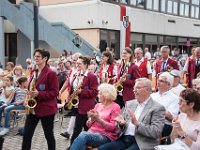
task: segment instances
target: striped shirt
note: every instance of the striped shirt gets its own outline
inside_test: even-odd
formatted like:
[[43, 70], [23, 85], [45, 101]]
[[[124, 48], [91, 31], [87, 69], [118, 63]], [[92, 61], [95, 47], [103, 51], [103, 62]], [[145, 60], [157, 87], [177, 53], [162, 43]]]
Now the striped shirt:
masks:
[[29, 90], [25, 89], [23, 90], [18, 87], [16, 87], [15, 90], [15, 96], [14, 101], [17, 102], [24, 100], [28, 91]]

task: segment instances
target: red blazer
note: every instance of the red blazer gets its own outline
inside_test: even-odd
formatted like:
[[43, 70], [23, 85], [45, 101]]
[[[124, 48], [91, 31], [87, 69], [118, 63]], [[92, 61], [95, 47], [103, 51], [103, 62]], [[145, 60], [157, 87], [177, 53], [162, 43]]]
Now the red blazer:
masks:
[[[107, 70], [108, 76], [109, 79], [110, 77], [109, 84], [113, 84], [115, 82], [110, 78], [113, 78], [114, 77], [113, 72], [114, 67], [115, 65], [114, 64], [110, 64]], [[99, 76], [100, 81], [102, 81], [103, 68], [102, 64], [100, 67]]]
[[[173, 67], [171, 68], [179, 70], [179, 67], [177, 61], [173, 60], [169, 58], [168, 59], [166, 66]], [[155, 67], [156, 75], [158, 75], [161, 71], [162, 63], [162, 59], [159, 59], [156, 63], [156, 69]], [[167, 67], [165, 67], [165, 71], [167, 71]]]
[[[57, 111], [57, 97], [59, 93], [59, 85], [57, 76], [55, 71], [52, 70], [46, 65], [43, 69], [39, 76], [38, 80], [36, 82], [36, 88], [40, 94], [35, 98], [37, 102], [36, 108], [35, 106], [34, 110], [37, 116], [42, 117], [52, 115], [56, 113]], [[29, 84], [33, 78], [33, 74], [32, 73]]]
[[81, 87], [81, 92], [79, 96], [78, 113], [81, 114], [87, 114], [88, 111], [94, 108], [95, 104], [95, 100], [98, 93], [98, 80], [96, 76], [92, 73], [88, 73], [87, 76], [84, 76], [83, 83]]
[[192, 81], [195, 77], [195, 75], [196, 71], [195, 73], [196, 68], [195, 70], [196, 66], [196, 59], [189, 59], [188, 62], [188, 73], [187, 78], [189, 85], [188, 85], [191, 89], [192, 85]]
[[[133, 88], [135, 84], [135, 80], [138, 78], [140, 78], [140, 75], [138, 66], [134, 64], [131, 64], [128, 68], [128, 73], [126, 75], [126, 79], [124, 83], [123, 84], [123, 92], [122, 90], [123, 100], [125, 102], [131, 100], [133, 100], [135, 97], [133, 90]], [[121, 68], [118, 72], [118, 77], [120, 77], [120, 74]]]

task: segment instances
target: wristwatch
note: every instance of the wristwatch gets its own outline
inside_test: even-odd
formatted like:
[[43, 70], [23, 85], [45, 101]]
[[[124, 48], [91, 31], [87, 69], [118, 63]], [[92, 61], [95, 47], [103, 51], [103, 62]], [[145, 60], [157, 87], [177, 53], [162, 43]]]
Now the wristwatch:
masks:
[[187, 134], [185, 132], [183, 136], [180, 136], [181, 139], [185, 139], [187, 136]]

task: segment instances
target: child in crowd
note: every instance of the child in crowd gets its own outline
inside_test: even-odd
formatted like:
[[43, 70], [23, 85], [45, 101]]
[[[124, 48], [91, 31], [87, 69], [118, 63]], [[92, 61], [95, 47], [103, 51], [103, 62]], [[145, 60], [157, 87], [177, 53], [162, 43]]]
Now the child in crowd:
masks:
[[9, 131], [9, 114], [11, 110], [23, 110], [25, 109], [24, 102], [27, 98], [27, 94], [28, 90], [27, 89], [28, 84], [28, 80], [26, 77], [22, 77], [18, 79], [18, 81], [19, 87], [16, 87], [14, 91], [15, 92], [13, 100], [13, 102], [8, 105], [8, 106], [4, 108], [0, 108], [0, 122], [2, 118], [2, 113], [4, 110], [5, 122], [4, 127], [0, 132], [0, 136], [7, 134]]
[[12, 76], [5, 76], [3, 79], [2, 87], [2, 91], [0, 92], [2, 92], [0, 96], [0, 107], [3, 108], [7, 106], [10, 102], [10, 101], [12, 98], [14, 94], [13, 78]]

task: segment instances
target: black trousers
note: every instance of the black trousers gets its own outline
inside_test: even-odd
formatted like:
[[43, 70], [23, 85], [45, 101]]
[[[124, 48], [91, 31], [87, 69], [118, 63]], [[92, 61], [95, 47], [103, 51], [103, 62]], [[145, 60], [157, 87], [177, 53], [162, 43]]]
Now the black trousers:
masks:
[[170, 136], [170, 135], [172, 131], [172, 128], [174, 128], [170, 125], [165, 124], [163, 128], [162, 135], [162, 137], [168, 137], [167, 139], [161, 140], [161, 145], [171, 144], [171, 140], [169, 136]]
[[116, 103], [120, 106], [121, 110], [125, 105], [123, 100], [123, 96], [119, 95], [117, 95], [117, 97], [115, 101], [115, 103]]
[[81, 114], [77, 113], [75, 121], [74, 131], [73, 132], [70, 143], [72, 146], [73, 141], [78, 137], [82, 130], [83, 127], [86, 132], [88, 129], [87, 125], [86, 127], [86, 122], [88, 118], [87, 115], [88, 114]]
[[28, 114], [25, 124], [25, 130], [23, 138], [22, 146], [22, 150], [30, 150], [31, 148], [31, 144], [33, 135], [36, 127], [40, 119], [41, 121], [41, 122], [45, 137], [47, 141], [48, 146], [48, 150], [55, 150], [56, 148], [55, 140], [53, 131], [54, 123], [54, 118], [55, 114], [50, 116], [40, 117], [39, 117], [35, 115], [30, 114], [29, 116]]

